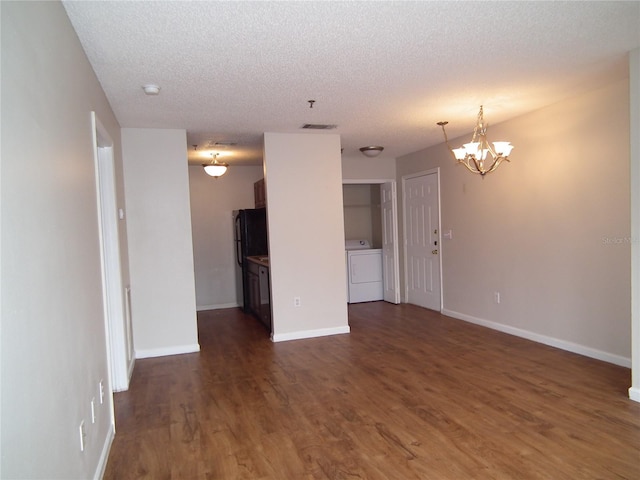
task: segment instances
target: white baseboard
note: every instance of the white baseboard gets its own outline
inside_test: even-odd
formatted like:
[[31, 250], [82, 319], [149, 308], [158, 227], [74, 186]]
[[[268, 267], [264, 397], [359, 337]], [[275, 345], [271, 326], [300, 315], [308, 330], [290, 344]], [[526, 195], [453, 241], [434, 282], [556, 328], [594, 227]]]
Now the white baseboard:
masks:
[[280, 334], [272, 334], [271, 340], [274, 342], [278, 342], [319, 337], [341, 334], [346, 334], [350, 333], [350, 328], [348, 325], [344, 327], [325, 328], [321, 329], [300, 331]]
[[183, 345], [168, 347], [152, 349], [138, 350], [135, 351], [135, 358], [138, 359], [149, 358], [182, 354], [199, 352], [200, 348], [199, 344], [194, 344], [192, 345]]
[[631, 368], [631, 359], [567, 341], [539, 334], [522, 329], [475, 317], [465, 314], [446, 309], [442, 309], [441, 313], [448, 316], [492, 329], [547, 345], [567, 351], [624, 367]]
[[222, 309], [235, 308], [241, 306], [237, 303], [227, 303], [225, 304], [204, 305], [198, 306], [196, 307], [196, 311], [200, 311], [213, 310]]
[[628, 389], [629, 394], [629, 398], [634, 401], [639, 402], [640, 402], [640, 388], [636, 388], [632, 387]]
[[110, 449], [115, 435], [115, 431], [113, 425], [111, 425], [103, 446], [97, 467], [94, 476], [94, 480], [100, 480], [103, 478], [106, 468], [108, 460]]

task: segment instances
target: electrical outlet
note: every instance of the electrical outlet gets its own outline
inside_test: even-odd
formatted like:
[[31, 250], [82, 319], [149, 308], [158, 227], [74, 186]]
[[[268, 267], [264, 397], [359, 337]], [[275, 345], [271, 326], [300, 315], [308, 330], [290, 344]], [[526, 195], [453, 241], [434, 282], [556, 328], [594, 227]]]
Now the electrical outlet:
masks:
[[82, 420], [79, 426], [79, 431], [80, 447], [80, 451], [83, 452], [85, 448], [86, 431], [85, 430], [84, 420]]
[[500, 304], [501, 302], [501, 297], [500, 292], [494, 292], [494, 301], [496, 304]]
[[299, 297], [294, 297], [294, 306], [296, 307], [300, 307], [301, 305], [301, 298]]
[[104, 394], [105, 396], [104, 388], [104, 384], [103, 380], [100, 380], [99, 383], [99, 396], [100, 404], [103, 404], [104, 402]]
[[96, 419], [95, 400], [95, 398], [92, 398], [91, 401], [91, 423], [95, 425]]

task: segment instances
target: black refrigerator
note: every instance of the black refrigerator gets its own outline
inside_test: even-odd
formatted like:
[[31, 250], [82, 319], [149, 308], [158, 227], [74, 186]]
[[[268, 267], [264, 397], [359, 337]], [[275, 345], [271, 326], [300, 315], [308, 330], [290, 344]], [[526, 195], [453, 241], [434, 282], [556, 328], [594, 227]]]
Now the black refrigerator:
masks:
[[236, 252], [236, 260], [238, 268], [238, 274], [241, 278], [241, 282], [237, 282], [238, 289], [242, 288], [242, 308], [245, 313], [250, 313], [249, 308], [249, 291], [247, 266], [246, 257], [251, 256], [268, 256], [266, 208], [260, 208], [258, 209], [247, 209], [234, 212], [234, 237]]

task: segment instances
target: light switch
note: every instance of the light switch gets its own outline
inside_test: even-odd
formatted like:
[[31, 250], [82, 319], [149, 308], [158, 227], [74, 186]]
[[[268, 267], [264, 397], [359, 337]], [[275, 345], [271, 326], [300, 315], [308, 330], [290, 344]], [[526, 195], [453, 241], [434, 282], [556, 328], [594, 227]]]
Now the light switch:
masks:
[[443, 238], [451, 240], [453, 238], [452, 235], [452, 230], [450, 229], [443, 233]]

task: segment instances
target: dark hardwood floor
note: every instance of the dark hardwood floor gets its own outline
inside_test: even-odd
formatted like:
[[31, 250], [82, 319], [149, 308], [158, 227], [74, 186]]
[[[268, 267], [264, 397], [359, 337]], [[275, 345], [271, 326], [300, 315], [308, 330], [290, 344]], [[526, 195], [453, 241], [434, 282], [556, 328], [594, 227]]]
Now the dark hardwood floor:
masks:
[[418, 307], [377, 302], [349, 306], [351, 334], [272, 344], [261, 324], [236, 309], [201, 312], [198, 319], [201, 353], [137, 361], [129, 392], [116, 393], [116, 433], [105, 475], [105, 479], [439, 479], [640, 479], [640, 404], [628, 400], [629, 370], [459, 321]]

